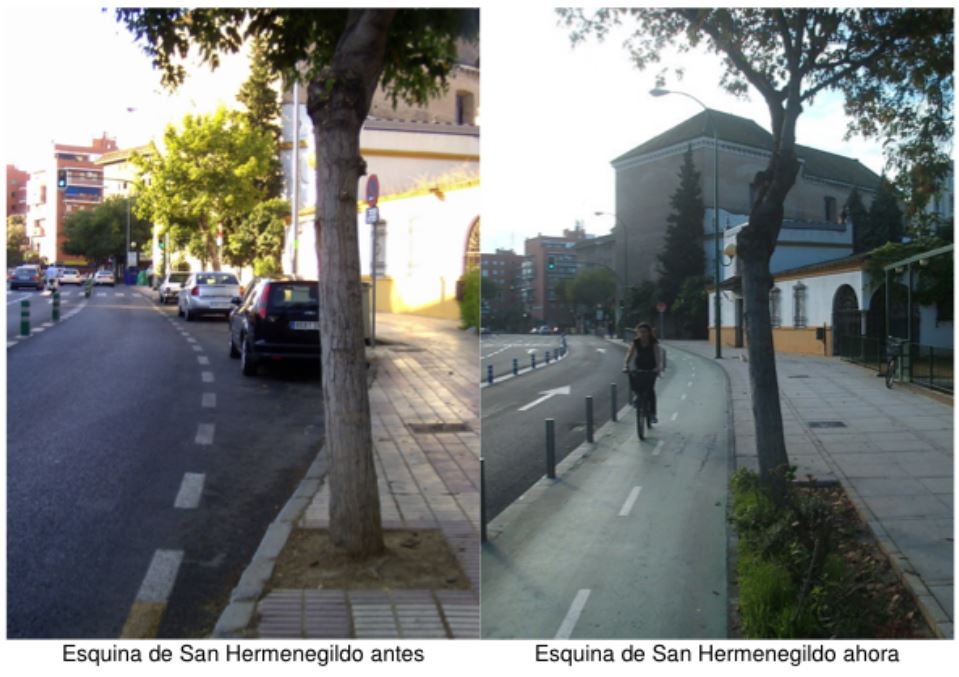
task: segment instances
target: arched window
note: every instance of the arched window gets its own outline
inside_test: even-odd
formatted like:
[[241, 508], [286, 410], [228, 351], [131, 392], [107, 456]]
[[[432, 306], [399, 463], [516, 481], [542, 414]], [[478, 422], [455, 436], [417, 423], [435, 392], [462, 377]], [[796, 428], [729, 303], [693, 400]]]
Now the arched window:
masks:
[[773, 287], [769, 295], [769, 302], [770, 322], [772, 327], [781, 327], [781, 290], [777, 287]]
[[802, 328], [806, 327], [806, 287], [802, 282], [798, 282], [793, 288], [794, 303], [793, 326], [796, 328]]

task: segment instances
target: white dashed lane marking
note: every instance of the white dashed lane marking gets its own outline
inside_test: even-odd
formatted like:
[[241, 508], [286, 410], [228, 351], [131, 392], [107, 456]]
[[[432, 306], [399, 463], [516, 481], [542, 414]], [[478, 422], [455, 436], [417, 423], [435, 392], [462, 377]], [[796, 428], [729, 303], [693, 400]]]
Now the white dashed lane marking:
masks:
[[178, 509], [194, 509], [198, 507], [201, 499], [206, 475], [198, 473], [185, 473], [181, 485], [174, 503], [174, 507]]
[[213, 372], [209, 371], [202, 371], [201, 374], [202, 381], [205, 383], [211, 383], [215, 381]]
[[619, 513], [620, 518], [628, 516], [640, 494], [642, 487], [640, 486], [635, 486], [631, 491], [622, 508]]
[[584, 608], [590, 594], [590, 589], [580, 589], [572, 603], [570, 608], [556, 634], [554, 639], [569, 639]]
[[183, 559], [184, 551], [162, 550], [156, 550], [136, 598], [136, 601], [158, 603], [166, 602], [173, 587], [179, 567]]
[[674, 421], [678, 418], [678, 412], [674, 412], [669, 420]]
[[653, 456], [657, 456], [661, 454], [660, 453], [664, 444], [664, 440], [660, 440], [657, 444], [653, 452]]
[[203, 393], [201, 406], [204, 408], [216, 408], [217, 404], [217, 398], [216, 393]]
[[215, 433], [215, 424], [210, 424], [203, 423], [199, 424], [195, 439], [195, 443], [199, 445], [212, 445]]
[[209, 358], [205, 356], [201, 355], [197, 357], [198, 364], [203, 365], [209, 365], [210, 363]]

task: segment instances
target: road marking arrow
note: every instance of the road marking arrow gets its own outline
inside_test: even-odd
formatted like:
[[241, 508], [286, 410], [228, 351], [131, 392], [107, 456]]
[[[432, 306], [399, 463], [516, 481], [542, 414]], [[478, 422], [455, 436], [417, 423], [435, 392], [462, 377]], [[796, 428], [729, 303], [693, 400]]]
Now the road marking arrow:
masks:
[[556, 395], [569, 395], [571, 391], [571, 387], [569, 386], [562, 387], [546, 391], [540, 391], [543, 396], [524, 406], [518, 409], [518, 411], [522, 412], [530, 409], [547, 400]]

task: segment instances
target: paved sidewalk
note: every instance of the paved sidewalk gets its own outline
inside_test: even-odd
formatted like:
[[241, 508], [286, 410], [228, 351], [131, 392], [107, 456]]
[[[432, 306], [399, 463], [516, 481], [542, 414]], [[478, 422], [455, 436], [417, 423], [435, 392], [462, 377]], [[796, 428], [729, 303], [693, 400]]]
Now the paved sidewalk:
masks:
[[479, 638], [479, 387], [478, 335], [473, 331], [459, 331], [457, 322], [402, 315], [377, 314], [377, 346], [367, 354], [375, 364], [375, 376], [370, 391], [373, 434], [383, 523], [385, 529], [440, 529], [470, 581], [471, 590], [377, 590], [277, 589], [262, 597], [277, 558], [293, 528], [325, 528], [328, 524], [328, 487], [324, 480], [327, 460], [322, 452], [293, 497], [272, 525], [233, 594], [214, 631], [215, 637], [326, 638]]
[[[777, 364], [785, 437], [790, 461], [797, 466], [797, 478], [834, 479], [840, 481], [938, 635], [953, 638], [954, 598], [953, 559], [954, 416], [953, 407], [906, 388], [887, 389], [873, 371], [833, 358], [779, 354]], [[731, 386], [737, 467], [758, 468], [747, 361], [742, 360], [745, 350], [725, 347], [720, 364], [729, 375]], [[714, 346], [705, 341], [666, 341], [666, 345], [714, 359]]]

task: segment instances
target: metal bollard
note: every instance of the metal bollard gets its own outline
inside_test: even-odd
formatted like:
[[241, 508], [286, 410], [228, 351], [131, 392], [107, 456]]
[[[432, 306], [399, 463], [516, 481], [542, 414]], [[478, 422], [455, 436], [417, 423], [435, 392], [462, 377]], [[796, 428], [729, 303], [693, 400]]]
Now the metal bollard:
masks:
[[480, 459], [480, 498], [481, 542], [487, 542], [487, 531], [486, 526], [487, 522], [486, 517], [485, 492], [485, 463], [482, 457]]
[[493, 367], [490, 363], [487, 368], [487, 376], [488, 384], [492, 385], [493, 383]]
[[617, 401], [617, 384], [613, 383], [611, 386], [611, 421], [616, 422], [617, 420], [617, 412], [618, 408]]
[[534, 353], [532, 354], [531, 355], [531, 368], [534, 369], [536, 368], [536, 360], [535, 353]]
[[21, 315], [20, 336], [30, 336], [30, 302], [28, 298], [21, 301]]
[[60, 291], [54, 291], [52, 295], [52, 319], [55, 323], [60, 320]]
[[588, 396], [585, 398], [586, 402], [586, 436], [587, 442], [592, 443], [594, 442], [594, 425], [593, 402], [593, 396]]
[[555, 419], [546, 419], [546, 453], [547, 477], [554, 480], [556, 476], [555, 467]]
[[550, 362], [550, 356], [551, 358], [550, 351], [548, 350], [546, 351], [545, 352], [545, 363], [548, 365]]
[[518, 376], [518, 360], [517, 358], [513, 358], [512, 365], [513, 363], [513, 367], [512, 371], [514, 376]]

